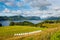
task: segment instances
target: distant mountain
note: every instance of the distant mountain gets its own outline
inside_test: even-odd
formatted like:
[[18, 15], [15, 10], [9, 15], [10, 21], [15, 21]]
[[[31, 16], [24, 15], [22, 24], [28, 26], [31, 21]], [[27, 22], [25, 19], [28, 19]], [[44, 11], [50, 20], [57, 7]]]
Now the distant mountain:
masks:
[[47, 20], [60, 20], [60, 17], [49, 17], [47, 18], [45, 19]]
[[0, 16], [0, 21], [9, 20], [24, 20], [27, 19], [22, 16], [8, 16], [10, 17], [4, 16]]
[[1, 20], [41, 20], [41, 18], [36, 16], [32, 16], [26, 17], [19, 15], [21, 16], [8, 16], [10, 17], [5, 16], [1, 16], [0, 19]]
[[29, 16], [24, 18], [28, 19], [26, 20], [41, 20], [41, 18], [36, 16]]
[[0, 16], [0, 21], [8, 20], [7, 19], [7, 17], [5, 16]]
[[18, 16], [8, 16], [10, 17], [4, 16], [0, 16], [0, 21], [9, 20], [60, 20], [60, 17], [50, 17], [43, 19], [39, 18], [41, 17], [34, 16], [30, 16], [26, 17], [20, 15]]
[[30, 16], [26, 17], [19, 15], [21, 16], [13, 16], [9, 17], [9, 19], [16, 20], [41, 20], [41, 18], [36, 16]]
[[10, 20], [26, 20], [26, 18], [20, 15], [21, 16], [11, 16], [7, 18]]

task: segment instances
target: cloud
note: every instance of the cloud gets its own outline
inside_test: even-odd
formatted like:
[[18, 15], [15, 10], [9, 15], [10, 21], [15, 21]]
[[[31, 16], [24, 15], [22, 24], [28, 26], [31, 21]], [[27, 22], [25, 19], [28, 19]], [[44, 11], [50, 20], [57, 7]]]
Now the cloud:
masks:
[[22, 2], [17, 2], [16, 6], [17, 5], [19, 7], [25, 6], [23, 5], [26, 3]]
[[17, 10], [15, 11], [11, 11], [12, 14], [15, 14], [20, 15], [22, 13], [21, 10]]
[[49, 7], [50, 3], [46, 0], [23, 0], [22, 2], [18, 1], [20, 2], [16, 2], [16, 0], [0, 0], [1, 1], [6, 2], [4, 3], [8, 6], [16, 6], [21, 7], [28, 3], [30, 6], [30, 7], [38, 9], [42, 8], [40, 9], [45, 9], [46, 7], [46, 10], [48, 5]]
[[[2, 12], [1, 14], [3, 14], [4, 13], [4, 15], [6, 15], [9, 16], [10, 15], [11, 16], [11, 15], [23, 15], [23, 16], [38, 16], [42, 18], [47, 18], [47, 17], [55, 16], [55, 17], [60, 16], [60, 6], [53, 6], [53, 7], [51, 6], [51, 7], [49, 7], [49, 10], [47, 6], [51, 5], [51, 3], [49, 3], [49, 1], [46, 0], [23, 0], [23, 1], [16, 1], [16, 0], [0, 0], [0, 2], [3, 2], [6, 5], [10, 7], [11, 6], [12, 8], [9, 9], [7, 7]], [[15, 7], [17, 9], [17, 7], [21, 8], [22, 7], [23, 9], [19, 9], [19, 10], [10, 10], [10, 9], [13, 9]], [[26, 8], [27, 3], [30, 6]], [[31, 7], [31, 10], [28, 9], [28, 8]], [[26, 10], [24, 8], [25, 8], [29, 10]], [[47, 8], [48, 10], [46, 10]], [[14, 6], [17, 6], [17, 7]], [[25, 6], [25, 7], [24, 6]], [[24, 8], [23, 8], [24, 7]], [[22, 10], [22, 11], [21, 11]]]
[[14, 4], [15, 3], [9, 2], [4, 3], [8, 6], [14, 6]]
[[16, 0], [0, 0], [0, 2], [9, 2], [10, 1], [11, 2]]
[[58, 11], [60, 10], [60, 6], [56, 6], [52, 7], [53, 10]]
[[42, 8], [46, 8], [46, 6], [48, 6], [52, 3], [50, 3], [46, 0], [26, 0], [24, 1], [28, 3], [29, 1], [30, 6], [33, 8], [40, 8], [38, 9]]
[[23, 14], [21, 15], [28, 16], [40, 16], [42, 13], [42, 11], [38, 10], [29, 10], [27, 11], [23, 11]]
[[5, 4], [5, 5], [13, 7], [15, 6], [20, 7], [22, 7], [26, 4], [31, 5], [29, 6], [35, 9], [41, 9], [39, 8], [43, 9], [47, 9], [47, 5], [48, 6], [51, 4], [46, 0], [25, 0], [21, 1], [13, 0], [0, 0], [0, 2], [4, 2]]
[[3, 13], [10, 13], [10, 10], [6, 8], [3, 10]]
[[1, 3], [2, 1], [5, 5], [10, 6], [15, 6], [15, 2], [14, 4], [15, 0], [0, 0]]
[[20, 15], [22, 13], [21, 10], [11, 10], [13, 11], [9, 10], [5, 10], [2, 12], [8, 14], [9, 13], [13, 15], [14, 14]]
[[[27, 10], [22, 10], [24, 11], [18, 10], [10, 10], [7, 8], [5, 8], [5, 11], [4, 9], [2, 13], [3, 13], [11, 15], [17, 15], [30, 16], [38, 16], [42, 18], [47, 18], [52, 16], [56, 17], [60, 16], [60, 10], [58, 10], [56, 12], [56, 7], [54, 8], [49, 9], [51, 10], [42, 10], [44, 11], [35, 9]], [[59, 9], [59, 7], [57, 8]]]
[[11, 16], [20, 15], [22, 13], [21, 10], [10, 10], [7, 8], [5, 8], [1, 13], [0, 11], [0, 16]]
[[37, 10], [33, 9], [35, 10], [23, 11], [23, 14], [21, 15], [26, 16], [38, 16], [42, 18], [46, 18], [54, 16], [52, 17], [59, 17], [60, 15], [60, 10], [56, 10], [58, 11], [54, 10], [57, 8], [52, 9], [52, 8], [48, 10], [42, 10], [44, 11], [40, 10]]

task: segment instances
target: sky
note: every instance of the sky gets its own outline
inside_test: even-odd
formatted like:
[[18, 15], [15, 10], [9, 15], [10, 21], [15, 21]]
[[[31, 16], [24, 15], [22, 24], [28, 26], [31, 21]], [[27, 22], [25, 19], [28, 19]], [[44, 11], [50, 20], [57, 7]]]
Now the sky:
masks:
[[60, 15], [60, 0], [0, 0], [0, 16], [13, 16], [17, 15], [28, 16], [38, 16], [42, 18], [45, 18], [53, 16], [55, 17], [59, 17]]

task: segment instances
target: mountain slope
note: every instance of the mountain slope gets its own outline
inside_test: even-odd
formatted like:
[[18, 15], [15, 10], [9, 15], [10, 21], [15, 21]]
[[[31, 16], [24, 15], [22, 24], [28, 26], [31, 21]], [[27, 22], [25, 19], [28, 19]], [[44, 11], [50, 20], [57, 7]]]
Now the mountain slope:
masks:
[[36, 16], [29, 16], [24, 18], [27, 18], [25, 19], [32, 20], [41, 20], [41, 18]]
[[60, 17], [48, 17], [47, 20], [60, 20]]

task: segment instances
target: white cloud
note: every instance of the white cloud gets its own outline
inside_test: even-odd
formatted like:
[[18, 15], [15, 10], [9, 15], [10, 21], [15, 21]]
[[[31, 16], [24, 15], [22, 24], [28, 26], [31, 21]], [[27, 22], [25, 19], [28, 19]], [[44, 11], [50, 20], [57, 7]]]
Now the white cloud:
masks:
[[55, 10], [55, 11], [59, 11], [60, 10], [60, 6], [55, 6], [51, 8]]
[[25, 6], [23, 5], [26, 3], [22, 2], [17, 2], [16, 6], [17, 5], [19, 7]]
[[23, 15], [26, 16], [40, 16], [42, 13], [42, 11], [38, 10], [31, 10], [27, 11], [23, 11]]
[[2, 13], [5, 13], [5, 15], [18, 15], [31, 16], [38, 16], [42, 18], [48, 18], [46, 17], [56, 16], [54, 17], [60, 16], [60, 6], [53, 6], [52, 8], [52, 5], [50, 9], [50, 6], [48, 10], [37, 10], [43, 7], [41, 6], [45, 7], [51, 4], [46, 0], [25, 0], [22, 2], [17, 2], [15, 5], [14, 2], [16, 0], [8, 0], [10, 1], [4, 0], [0, 0], [1, 1], [6, 2], [4, 3], [8, 6], [13, 6], [17, 5], [18, 7], [22, 7], [23, 6], [27, 3], [33, 8], [30, 10], [22, 10], [24, 11], [18, 10], [10, 10], [6, 8], [5, 7], [5, 11], [4, 9]]
[[34, 8], [40, 9], [38, 8], [42, 8], [42, 6], [45, 7], [51, 4], [46, 0], [25, 0], [21, 2], [19, 1], [20, 2], [16, 2], [16, 0], [0, 0], [2, 2], [3, 2], [8, 6], [14, 6], [12, 7], [16, 6], [20, 7], [25, 5], [27, 2], [32, 8], [36, 9]]
[[15, 11], [11, 11], [12, 14], [15, 14], [20, 15], [22, 13], [21, 10], [17, 10]]
[[[6, 9], [4, 10], [0, 13], [0, 16], [8, 16], [20, 15], [22, 13], [21, 10], [9, 10], [8, 8], [4, 8]], [[3, 14], [4, 15], [2, 15], [2, 14]]]
[[34, 8], [42, 8], [42, 6], [45, 7], [51, 4], [46, 0], [26, 0], [24, 1], [28, 3], [29, 1], [30, 6]]
[[8, 6], [13, 6], [15, 5], [11, 2], [6, 2], [5, 4]]
[[11, 1], [11, 2], [16, 0], [0, 0], [0, 2], [7, 2]]
[[9, 10], [8, 8], [4, 8], [6, 9], [2, 11], [2, 13], [6, 13], [15, 14], [21, 14], [22, 13], [21, 10]]
[[14, 6], [15, 4], [14, 5], [15, 0], [0, 0], [0, 2], [4, 2], [6, 4], [4, 5], [10, 6]]
[[3, 9], [3, 13], [10, 13], [10, 10], [6, 8], [5, 9], [4, 11]]
[[54, 16], [55, 17], [59, 17], [60, 15], [60, 10], [56, 11], [54, 7], [54, 10], [52, 7], [51, 9], [42, 11], [43, 10], [33, 10], [27, 11], [23, 11], [24, 14], [22, 15], [27, 16], [38, 16], [42, 18], [46, 18]]

